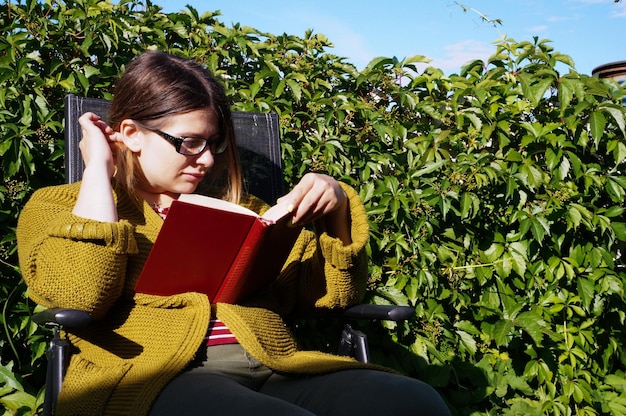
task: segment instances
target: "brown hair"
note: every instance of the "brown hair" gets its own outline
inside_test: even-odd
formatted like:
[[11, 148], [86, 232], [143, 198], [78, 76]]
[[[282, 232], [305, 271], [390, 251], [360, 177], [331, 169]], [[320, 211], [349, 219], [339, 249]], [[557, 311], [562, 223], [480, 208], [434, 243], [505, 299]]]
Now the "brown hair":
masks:
[[[118, 130], [121, 122], [125, 119], [131, 119], [150, 126], [171, 116], [197, 110], [209, 109], [214, 111], [218, 118], [220, 134], [227, 140], [228, 146], [224, 153], [215, 155], [215, 164], [205, 179], [203, 186], [208, 188], [213, 195], [234, 202], [239, 202], [242, 187], [241, 172], [233, 128], [229, 101], [222, 86], [207, 69], [194, 61], [157, 51], [147, 51], [135, 58], [127, 67], [124, 73], [115, 86], [114, 97], [108, 116], [108, 122], [114, 130]], [[121, 145], [116, 160], [116, 178], [124, 178], [117, 181], [132, 195], [136, 195], [134, 191], [137, 183], [143, 179], [136, 155]]]

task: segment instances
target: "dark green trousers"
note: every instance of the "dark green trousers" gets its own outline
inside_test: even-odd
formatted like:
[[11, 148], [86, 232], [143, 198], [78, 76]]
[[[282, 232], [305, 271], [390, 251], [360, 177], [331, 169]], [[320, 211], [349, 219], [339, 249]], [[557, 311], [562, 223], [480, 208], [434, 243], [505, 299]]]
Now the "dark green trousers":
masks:
[[363, 416], [372, 415], [446, 415], [450, 414], [439, 394], [427, 384], [412, 378], [380, 371], [359, 369], [342, 371], [307, 377], [288, 376], [277, 374], [254, 359], [238, 344], [207, 347], [189, 368], [169, 383], [154, 404], [150, 416], [219, 415], [290, 416], [319, 415]]

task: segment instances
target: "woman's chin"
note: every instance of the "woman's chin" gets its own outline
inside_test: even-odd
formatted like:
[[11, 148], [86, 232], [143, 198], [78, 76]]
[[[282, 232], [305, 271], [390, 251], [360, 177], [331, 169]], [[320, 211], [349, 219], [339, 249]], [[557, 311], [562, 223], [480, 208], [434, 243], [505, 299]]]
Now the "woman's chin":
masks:
[[178, 186], [175, 193], [182, 194], [187, 194], [195, 192], [199, 184], [199, 182], [197, 183], [192, 183], [186, 184], [183, 186]]

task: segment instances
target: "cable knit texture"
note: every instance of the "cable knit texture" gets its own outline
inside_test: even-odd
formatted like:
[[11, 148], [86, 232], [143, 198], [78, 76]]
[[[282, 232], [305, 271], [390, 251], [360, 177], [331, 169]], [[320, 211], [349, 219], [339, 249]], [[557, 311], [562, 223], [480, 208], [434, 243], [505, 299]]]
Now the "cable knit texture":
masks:
[[[120, 220], [115, 223], [101, 223], [71, 214], [80, 187], [80, 183], [45, 188], [35, 192], [21, 213], [17, 230], [20, 265], [32, 299], [45, 307], [67, 307], [87, 310], [97, 321], [87, 329], [69, 335], [73, 353], [59, 400], [58, 415], [145, 415], [162, 388], [192, 360], [206, 333], [212, 312], [228, 326], [246, 350], [261, 362], [277, 371], [295, 374], [312, 374], [367, 366], [351, 359], [312, 351], [300, 351], [282, 318], [295, 314], [306, 313], [316, 308], [326, 309], [349, 306], [362, 298], [367, 278], [367, 263], [365, 248], [369, 230], [365, 211], [356, 192], [342, 183], [350, 202], [352, 245], [346, 246], [326, 233], [323, 220], [315, 222], [315, 232], [303, 231], [276, 281], [269, 290], [260, 293], [244, 305], [211, 304], [203, 294], [187, 293], [166, 297], [135, 294], [133, 288], [162, 224], [160, 217], [145, 203], [138, 203], [116, 187], [114, 192]], [[261, 213], [267, 206], [257, 198], [247, 197], [243, 205]]]

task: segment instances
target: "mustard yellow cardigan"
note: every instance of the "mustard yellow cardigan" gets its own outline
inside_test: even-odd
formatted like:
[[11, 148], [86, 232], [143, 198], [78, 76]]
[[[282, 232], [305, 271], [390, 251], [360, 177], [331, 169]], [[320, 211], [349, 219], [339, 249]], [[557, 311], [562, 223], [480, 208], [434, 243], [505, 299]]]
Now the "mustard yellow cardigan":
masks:
[[[303, 231], [271, 291], [243, 305], [211, 304], [203, 294], [189, 293], [166, 297], [135, 294], [133, 288], [163, 221], [146, 203], [139, 204], [116, 186], [114, 191], [119, 217], [119, 222], [106, 223], [85, 219], [72, 214], [80, 183], [41, 189], [34, 193], [20, 215], [17, 232], [20, 265], [31, 299], [42, 306], [76, 308], [88, 311], [97, 321], [87, 329], [70, 335], [73, 353], [59, 400], [58, 415], [146, 415], [156, 397], [168, 382], [185, 368], [201, 345], [212, 312], [228, 326], [245, 349], [260, 362], [277, 371], [295, 374], [312, 374], [365, 366], [351, 359], [312, 351], [299, 351], [282, 317], [317, 308], [346, 307], [361, 300], [367, 278], [365, 247], [369, 230], [365, 211], [356, 191], [342, 184], [350, 203], [352, 244], [344, 247], [341, 242], [325, 233], [321, 222], [315, 226], [316, 232]], [[248, 198], [244, 204], [258, 213], [267, 207], [259, 199]]]

